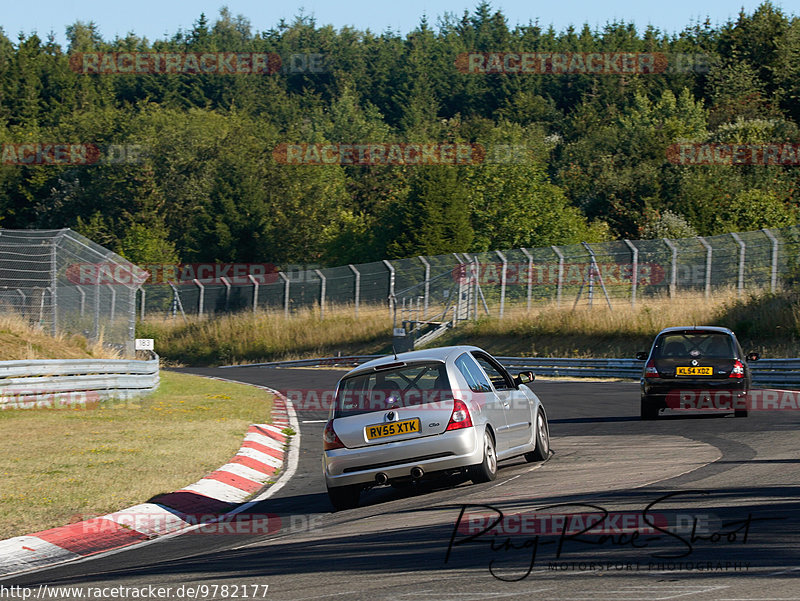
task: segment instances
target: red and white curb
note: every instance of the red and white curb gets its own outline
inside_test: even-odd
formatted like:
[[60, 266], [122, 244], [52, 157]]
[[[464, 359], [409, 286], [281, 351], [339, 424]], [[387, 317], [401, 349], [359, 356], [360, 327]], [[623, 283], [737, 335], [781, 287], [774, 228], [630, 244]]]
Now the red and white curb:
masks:
[[67, 525], [0, 541], [0, 578], [114, 551], [162, 537], [182, 534], [203, 524], [218, 521], [239, 513], [278, 490], [294, 471], [296, 459], [290, 469], [282, 473], [280, 485], [274, 485], [250, 503], [245, 502], [265, 486], [283, 465], [286, 458], [288, 437], [282, 431], [290, 426], [299, 438], [297, 419], [290, 402], [276, 391], [258, 386], [275, 394], [272, 412], [273, 424], [251, 425], [238, 452], [229, 462], [193, 484], [174, 492], [158, 496], [150, 501], [109, 514]]

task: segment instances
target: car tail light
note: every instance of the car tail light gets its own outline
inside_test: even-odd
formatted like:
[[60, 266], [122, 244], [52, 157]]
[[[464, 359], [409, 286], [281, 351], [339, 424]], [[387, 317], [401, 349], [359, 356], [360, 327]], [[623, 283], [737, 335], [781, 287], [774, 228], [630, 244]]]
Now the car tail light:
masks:
[[473, 426], [470, 414], [465, 403], [455, 398], [453, 410], [446, 431], [454, 430], [471, 427]]
[[742, 362], [736, 359], [734, 366], [729, 375], [729, 378], [744, 378], [744, 366]]
[[324, 450], [333, 450], [345, 447], [333, 429], [333, 420], [329, 420], [326, 425], [323, 434], [323, 446]]
[[653, 359], [649, 360], [645, 367], [645, 371], [644, 375], [646, 378], [653, 377], [659, 377], [659, 374], [657, 370]]

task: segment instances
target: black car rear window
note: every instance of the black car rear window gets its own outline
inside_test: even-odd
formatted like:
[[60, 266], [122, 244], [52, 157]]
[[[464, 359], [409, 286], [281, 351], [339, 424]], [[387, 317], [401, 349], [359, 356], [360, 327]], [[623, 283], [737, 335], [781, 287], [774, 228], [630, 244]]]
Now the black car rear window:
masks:
[[732, 340], [729, 335], [722, 333], [689, 331], [691, 332], [675, 332], [664, 334], [657, 340], [654, 350], [654, 357], [659, 358], [708, 357], [725, 358], [735, 356]]
[[334, 413], [334, 418], [394, 408], [405, 407], [446, 400], [453, 398], [452, 392], [445, 364], [440, 362], [411, 363], [398, 368], [362, 373], [343, 380], [339, 386]]

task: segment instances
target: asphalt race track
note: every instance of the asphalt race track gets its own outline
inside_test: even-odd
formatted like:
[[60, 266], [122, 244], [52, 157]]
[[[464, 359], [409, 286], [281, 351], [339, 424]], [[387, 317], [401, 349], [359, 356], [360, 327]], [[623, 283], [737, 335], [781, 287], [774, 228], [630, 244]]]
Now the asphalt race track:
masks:
[[[253, 508], [253, 514], [270, 514], [282, 530], [271, 534], [188, 534], [108, 555], [1, 581], [2, 586], [149, 587], [194, 587], [170, 598], [308, 600], [313, 599], [426, 600], [543, 599], [551, 601], [765, 600], [780, 601], [800, 598], [800, 411], [753, 411], [747, 419], [724, 415], [687, 414], [640, 422], [637, 383], [537, 381], [532, 385], [549, 412], [553, 455], [546, 463], [530, 464], [521, 459], [503, 462], [497, 481], [477, 486], [454, 475], [446, 486], [425, 484], [403, 489], [385, 487], [364, 493], [359, 508], [331, 514], [320, 468], [321, 435], [326, 415], [321, 411], [300, 411], [299, 460], [296, 473], [276, 495]], [[314, 369], [233, 368], [184, 370], [288, 390], [332, 388], [343, 371]], [[581, 525], [591, 520], [604, 526], [604, 536], [581, 533]], [[481, 532], [501, 511], [503, 532]], [[666, 525], [682, 527], [675, 534], [658, 528]], [[74, 594], [51, 598], [78, 598]]]

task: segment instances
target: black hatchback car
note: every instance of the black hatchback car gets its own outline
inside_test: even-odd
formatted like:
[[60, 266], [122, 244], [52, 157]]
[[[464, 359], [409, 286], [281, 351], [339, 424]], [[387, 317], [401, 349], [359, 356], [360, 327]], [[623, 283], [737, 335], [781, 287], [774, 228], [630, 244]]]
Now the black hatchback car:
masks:
[[748, 395], [751, 385], [751, 373], [747, 362], [759, 359], [757, 352], [745, 356], [735, 335], [730, 329], [713, 326], [695, 326], [691, 327], [672, 327], [662, 330], [656, 337], [649, 353], [637, 352], [637, 359], [646, 361], [641, 380], [641, 419], [655, 419], [664, 408], [725, 409], [733, 410], [736, 417], [746, 417]]

